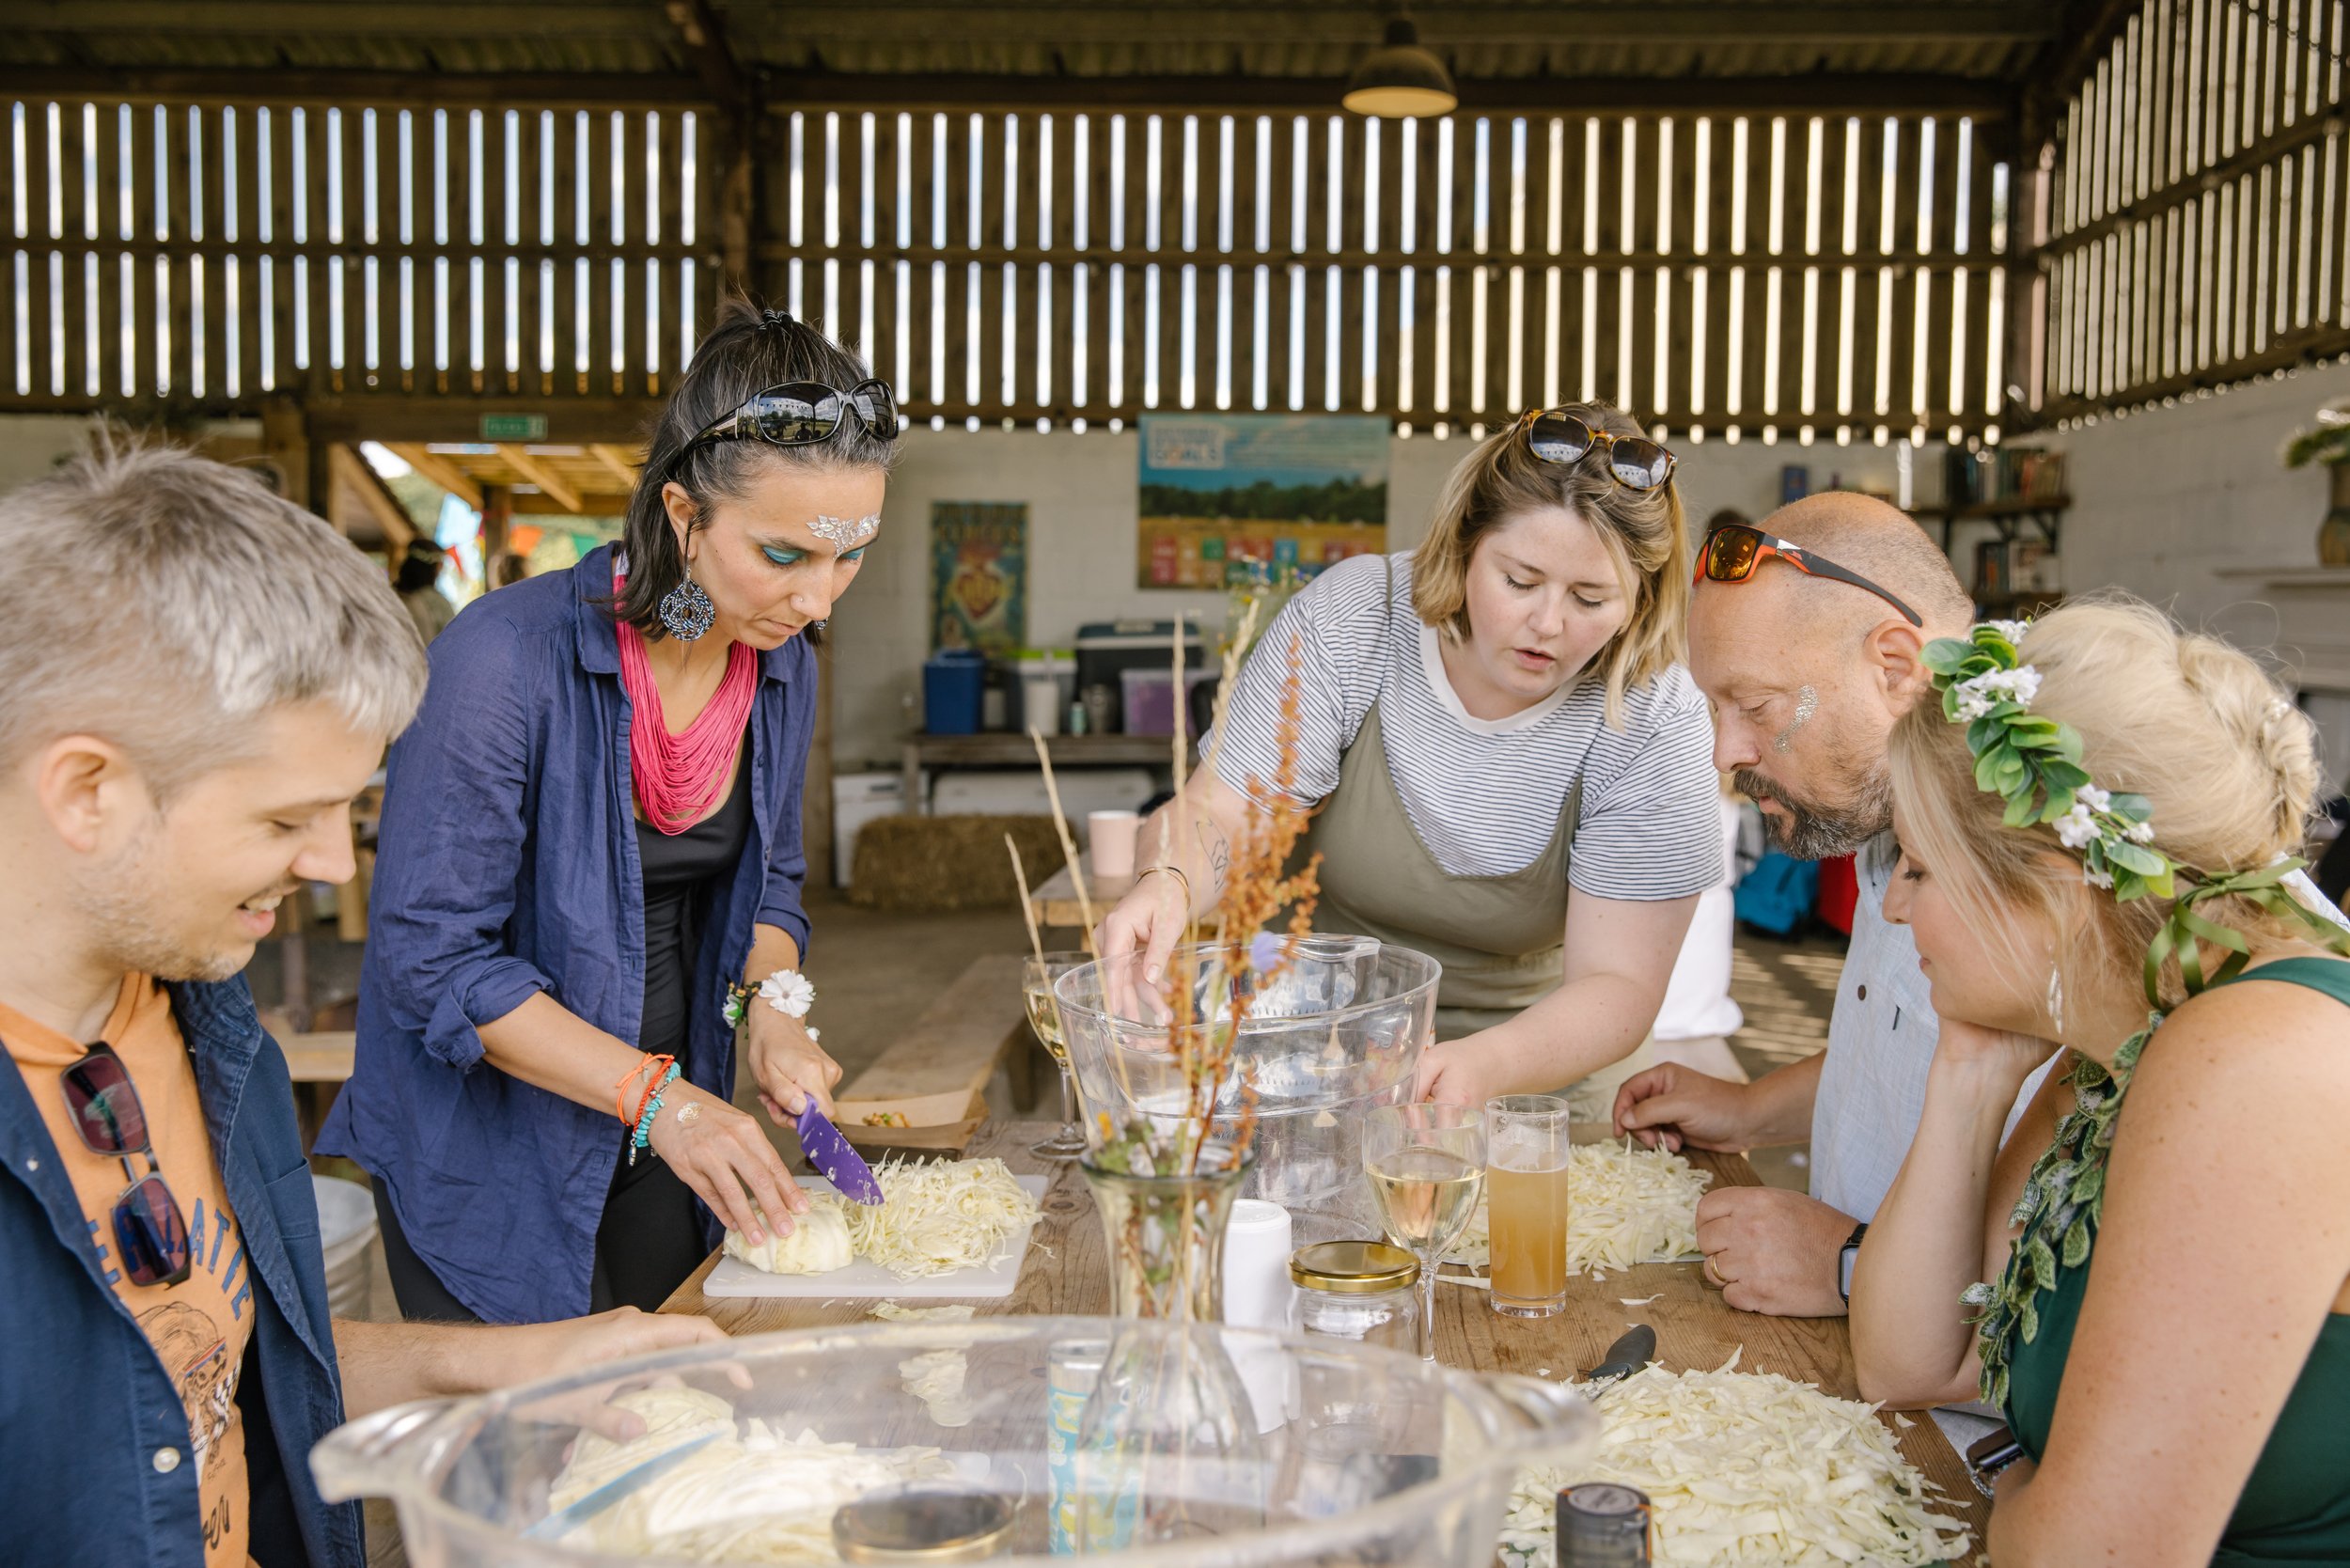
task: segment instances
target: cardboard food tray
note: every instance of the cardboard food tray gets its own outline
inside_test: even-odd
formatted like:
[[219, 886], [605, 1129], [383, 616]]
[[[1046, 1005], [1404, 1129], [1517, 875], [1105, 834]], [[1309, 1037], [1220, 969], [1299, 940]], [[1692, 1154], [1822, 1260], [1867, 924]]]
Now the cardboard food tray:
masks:
[[[1008, 1240], [996, 1260], [987, 1267], [964, 1269], [930, 1278], [903, 1280], [875, 1264], [860, 1260], [839, 1269], [813, 1275], [774, 1275], [730, 1257], [722, 1257], [702, 1284], [704, 1295], [715, 1298], [751, 1297], [854, 1300], [873, 1299], [979, 1299], [1010, 1297], [1016, 1289], [1033, 1228], [1025, 1228]], [[1016, 1178], [1031, 1196], [1041, 1200], [1051, 1179], [1042, 1175]], [[803, 1178], [800, 1184], [811, 1192], [835, 1190], [822, 1178]]]
[[[983, 1090], [959, 1105], [943, 1103], [946, 1097], [933, 1096], [919, 1100], [898, 1100], [844, 1098], [836, 1102], [835, 1123], [855, 1150], [870, 1158], [897, 1154], [947, 1154], [961, 1158], [988, 1116]], [[906, 1125], [871, 1125], [864, 1120], [869, 1116], [903, 1116]]]

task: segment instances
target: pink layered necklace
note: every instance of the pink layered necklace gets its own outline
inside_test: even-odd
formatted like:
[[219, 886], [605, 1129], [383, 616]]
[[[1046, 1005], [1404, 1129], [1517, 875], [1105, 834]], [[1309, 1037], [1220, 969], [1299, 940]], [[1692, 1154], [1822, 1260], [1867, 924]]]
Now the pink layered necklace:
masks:
[[618, 628], [622, 683], [631, 702], [630, 757], [634, 798], [649, 823], [665, 835], [679, 836], [706, 815], [726, 791], [739, 747], [746, 743], [745, 731], [756, 686], [757, 654], [740, 641], [728, 645], [726, 669], [715, 693], [685, 731], [672, 735], [666, 724], [658, 687], [650, 669], [647, 641], [635, 627], [622, 621]]

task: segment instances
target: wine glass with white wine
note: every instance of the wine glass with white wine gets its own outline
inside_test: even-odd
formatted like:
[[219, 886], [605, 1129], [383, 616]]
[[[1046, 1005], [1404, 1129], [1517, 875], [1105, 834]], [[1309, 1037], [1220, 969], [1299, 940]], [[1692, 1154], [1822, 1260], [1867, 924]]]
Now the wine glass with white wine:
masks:
[[1093, 962], [1093, 955], [1081, 951], [1061, 951], [1030, 956], [1024, 961], [1024, 999], [1030, 1027], [1057, 1065], [1060, 1075], [1062, 1124], [1053, 1136], [1032, 1146], [1032, 1152], [1044, 1159], [1066, 1160], [1084, 1154], [1087, 1145], [1077, 1116], [1077, 1102], [1065, 1032], [1053, 992], [1055, 981], [1071, 970]]
[[1373, 1109], [1366, 1121], [1362, 1147], [1364, 1163], [1388, 1239], [1417, 1256], [1421, 1266], [1418, 1345], [1421, 1360], [1434, 1361], [1434, 1292], [1438, 1266], [1470, 1224], [1484, 1186], [1486, 1148], [1482, 1115], [1473, 1107], [1434, 1103], [1416, 1103]]

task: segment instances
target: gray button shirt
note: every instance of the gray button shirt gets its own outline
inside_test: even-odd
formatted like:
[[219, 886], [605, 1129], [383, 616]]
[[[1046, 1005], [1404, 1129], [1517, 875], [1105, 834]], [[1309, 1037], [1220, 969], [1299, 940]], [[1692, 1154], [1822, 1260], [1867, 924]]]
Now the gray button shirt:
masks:
[[[1858, 889], [1851, 942], [1831, 1016], [1827, 1050], [1818, 1087], [1811, 1129], [1811, 1196], [1859, 1221], [1872, 1218], [1898, 1173], [1920, 1121], [1928, 1071], [1938, 1034], [1938, 1023], [1909, 929], [1885, 920], [1882, 904], [1899, 855], [1889, 832], [1871, 840], [1855, 856]], [[2010, 1132], [2053, 1064], [2054, 1057], [2025, 1082], [2006, 1121]]]

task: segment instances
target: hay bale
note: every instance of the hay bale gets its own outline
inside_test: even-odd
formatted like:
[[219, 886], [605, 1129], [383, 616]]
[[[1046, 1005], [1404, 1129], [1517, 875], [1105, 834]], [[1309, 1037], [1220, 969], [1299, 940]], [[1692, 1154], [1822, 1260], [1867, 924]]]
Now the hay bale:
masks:
[[1003, 839], [1010, 833], [1020, 851], [1032, 888], [1062, 867], [1063, 857], [1051, 818], [1043, 816], [956, 815], [937, 816], [892, 815], [870, 821], [859, 831], [854, 844], [848, 898], [856, 905], [907, 914], [1017, 908], [1017, 886]]

